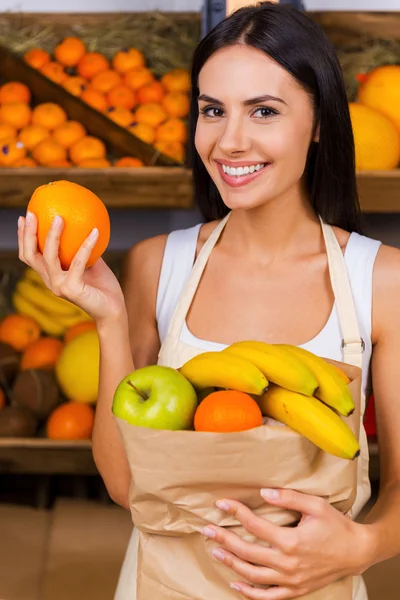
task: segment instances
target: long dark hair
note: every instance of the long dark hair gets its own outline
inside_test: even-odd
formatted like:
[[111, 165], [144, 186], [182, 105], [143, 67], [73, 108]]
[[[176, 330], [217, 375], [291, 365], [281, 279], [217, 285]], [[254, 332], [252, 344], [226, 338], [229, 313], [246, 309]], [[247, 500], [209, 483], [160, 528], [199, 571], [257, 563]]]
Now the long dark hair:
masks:
[[320, 26], [304, 13], [289, 5], [264, 2], [256, 6], [243, 7], [235, 12], [216, 26], [199, 44], [193, 57], [190, 123], [189, 158], [192, 167], [196, 201], [206, 221], [222, 218], [229, 210], [223, 202], [216, 186], [209, 175], [195, 148], [194, 142], [198, 111], [198, 79], [200, 71], [208, 59], [219, 50], [240, 42], [264, 52], [289, 72], [311, 96], [314, 106], [316, 122], [320, 124], [320, 141], [311, 143], [305, 174], [312, 205], [316, 212], [329, 224], [338, 226], [348, 231], [361, 232], [360, 212], [356, 179], [354, 141], [345, 87], [339, 62], [334, 47]]

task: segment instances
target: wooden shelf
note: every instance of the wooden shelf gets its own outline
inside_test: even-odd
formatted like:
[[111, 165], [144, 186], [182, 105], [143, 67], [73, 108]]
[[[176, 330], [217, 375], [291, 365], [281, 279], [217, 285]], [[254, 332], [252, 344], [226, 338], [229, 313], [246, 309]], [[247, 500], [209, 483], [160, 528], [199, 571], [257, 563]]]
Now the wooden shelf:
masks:
[[191, 171], [182, 167], [145, 167], [141, 168], [117, 168], [95, 169], [68, 168], [64, 169], [43, 168], [0, 169], [0, 208], [21, 208], [26, 206], [32, 194], [37, 187], [52, 181], [65, 179], [82, 185], [88, 188], [99, 196], [109, 208], [161, 208], [170, 209], [175, 208], [188, 209], [192, 207], [192, 194]]
[[[193, 207], [192, 175], [190, 170], [182, 167], [145, 167], [138, 169], [122, 169], [118, 168], [96, 169], [84, 169], [72, 168], [60, 170], [48, 168], [0, 169], [0, 208], [25, 208], [35, 188], [53, 180], [66, 179], [88, 187], [102, 199], [109, 208], [142, 208], [189, 209]], [[392, 171], [364, 171], [357, 173], [361, 207], [364, 213], [400, 213], [400, 168]]]

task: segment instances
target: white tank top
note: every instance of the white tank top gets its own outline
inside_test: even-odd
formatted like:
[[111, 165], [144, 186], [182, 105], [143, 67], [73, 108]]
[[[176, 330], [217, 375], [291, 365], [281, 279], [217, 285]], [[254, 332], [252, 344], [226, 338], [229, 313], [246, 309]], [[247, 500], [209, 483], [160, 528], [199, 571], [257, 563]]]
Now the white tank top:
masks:
[[[199, 232], [202, 225], [201, 223], [188, 229], [174, 231], [168, 235], [162, 264], [157, 297], [156, 316], [161, 344], [166, 337], [172, 316], [194, 263]], [[372, 349], [371, 337], [372, 315], [372, 281], [374, 264], [381, 242], [352, 232], [349, 238], [344, 255], [356, 309], [360, 333], [365, 345], [363, 357], [363, 392], [368, 396], [370, 365]], [[334, 305], [327, 322], [321, 331], [311, 340], [301, 346], [317, 355], [339, 361], [343, 361], [342, 336], [336, 305]], [[209, 351], [217, 351], [227, 347], [222, 344], [197, 338], [190, 331], [185, 322], [179, 338], [187, 344]]]

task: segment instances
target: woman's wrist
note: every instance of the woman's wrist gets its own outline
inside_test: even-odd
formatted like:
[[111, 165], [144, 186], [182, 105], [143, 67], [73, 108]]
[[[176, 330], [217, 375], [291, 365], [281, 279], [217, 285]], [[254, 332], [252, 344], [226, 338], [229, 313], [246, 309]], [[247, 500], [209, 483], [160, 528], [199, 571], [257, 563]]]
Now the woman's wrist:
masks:
[[379, 544], [379, 533], [375, 525], [371, 524], [360, 523], [360, 535], [357, 544], [359, 551], [357, 554], [359, 557], [359, 573], [360, 575], [379, 561], [377, 555]]
[[96, 326], [98, 334], [100, 339], [105, 336], [109, 336], [110, 332], [115, 333], [122, 330], [128, 335], [128, 319], [127, 312], [124, 305], [119, 311], [112, 315], [105, 317], [96, 320]]

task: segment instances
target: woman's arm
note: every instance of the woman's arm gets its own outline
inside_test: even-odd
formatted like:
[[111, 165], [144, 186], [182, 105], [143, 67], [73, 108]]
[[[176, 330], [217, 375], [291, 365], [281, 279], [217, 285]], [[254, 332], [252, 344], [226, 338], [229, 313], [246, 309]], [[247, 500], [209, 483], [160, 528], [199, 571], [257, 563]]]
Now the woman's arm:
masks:
[[105, 320], [98, 325], [101, 352], [99, 394], [97, 404], [95, 424], [92, 438], [94, 459], [112, 500], [129, 510], [129, 500], [130, 471], [124, 448], [111, 409], [115, 389], [122, 379], [136, 368], [156, 363], [159, 346], [159, 342], [155, 317], [157, 288], [166, 236], [159, 236], [139, 243], [128, 252], [124, 265], [122, 276], [122, 285], [127, 311], [115, 318]]

